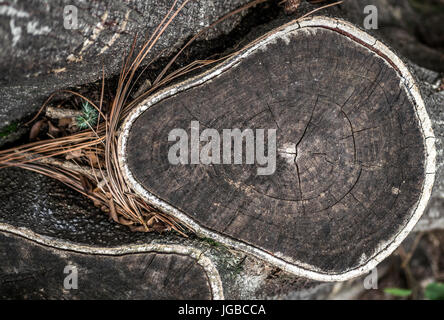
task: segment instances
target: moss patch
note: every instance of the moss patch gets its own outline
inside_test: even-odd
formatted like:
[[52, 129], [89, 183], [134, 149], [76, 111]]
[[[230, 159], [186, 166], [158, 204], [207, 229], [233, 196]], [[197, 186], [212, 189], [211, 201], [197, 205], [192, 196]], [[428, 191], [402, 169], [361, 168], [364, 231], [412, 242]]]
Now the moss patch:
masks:
[[19, 126], [17, 122], [13, 122], [8, 125], [9, 126], [3, 127], [0, 131], [0, 137], [6, 137], [12, 133], [16, 132], [18, 130]]
[[221, 246], [222, 245], [218, 242], [210, 238], [203, 238], [202, 240], [212, 246], [217, 247]]

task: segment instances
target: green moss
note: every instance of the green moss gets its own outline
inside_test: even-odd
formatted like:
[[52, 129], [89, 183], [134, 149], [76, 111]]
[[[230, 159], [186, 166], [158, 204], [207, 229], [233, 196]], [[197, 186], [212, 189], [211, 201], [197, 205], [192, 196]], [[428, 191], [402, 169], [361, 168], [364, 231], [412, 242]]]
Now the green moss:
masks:
[[0, 137], [6, 137], [12, 133], [16, 132], [17, 131], [19, 126], [17, 122], [13, 122], [8, 125], [9, 126], [3, 127], [0, 131]]
[[212, 246], [217, 247], [221, 246], [221, 244], [214, 240], [210, 238], [203, 238], [202, 240], [207, 243], [211, 245]]

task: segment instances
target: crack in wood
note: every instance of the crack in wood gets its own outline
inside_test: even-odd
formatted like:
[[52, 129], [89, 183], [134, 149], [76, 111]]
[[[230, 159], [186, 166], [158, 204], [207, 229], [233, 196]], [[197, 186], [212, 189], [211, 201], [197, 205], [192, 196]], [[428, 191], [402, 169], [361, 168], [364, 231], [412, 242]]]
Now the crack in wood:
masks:
[[[320, 17], [288, 24], [240, 52], [214, 69], [150, 98], [131, 116], [124, 126], [136, 128], [124, 136], [124, 170], [133, 184], [133, 177], [144, 177], [142, 185], [135, 185], [135, 189], [153, 203], [173, 214], [195, 230], [230, 246], [255, 255], [297, 274], [323, 280], [343, 280], [368, 270], [397, 246], [421, 214], [429, 195], [434, 149], [423, 152], [409, 152], [414, 148], [431, 149], [425, 140], [433, 136], [421, 99], [407, 69], [388, 48], [358, 29], [339, 20]], [[252, 129], [272, 127], [277, 129], [277, 168], [272, 176], [256, 176], [254, 165], [197, 167], [193, 170], [179, 166], [166, 166], [167, 171], [159, 170], [164, 142], [159, 138], [169, 131], [168, 123], [187, 124], [197, 111], [200, 122], [228, 128], [241, 124]], [[144, 164], [133, 156], [132, 150], [142, 150], [143, 144], [155, 142], [157, 148], [143, 154]], [[172, 110], [171, 103], [179, 99], [183, 107]], [[148, 132], [137, 132], [138, 127], [150, 128]], [[175, 188], [169, 188], [168, 181], [174, 181]]]

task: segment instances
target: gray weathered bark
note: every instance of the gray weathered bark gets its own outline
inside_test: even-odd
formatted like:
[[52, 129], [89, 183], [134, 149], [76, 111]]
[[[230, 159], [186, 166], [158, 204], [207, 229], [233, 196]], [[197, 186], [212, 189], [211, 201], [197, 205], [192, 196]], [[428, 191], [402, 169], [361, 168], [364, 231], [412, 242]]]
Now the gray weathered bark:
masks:
[[[0, 114], [0, 128], [37, 110], [49, 94], [57, 90], [75, 86], [96, 81], [102, 77], [102, 66], [106, 77], [118, 74], [124, 58], [137, 34], [136, 52], [148, 38], [166, 14], [174, 1], [170, 0], [152, 1], [139, 0], [131, 1], [78, 1], [62, 0], [49, 2], [41, 0], [23, 0], [12, 3], [0, 3], [0, 96], [2, 103]], [[185, 40], [213, 22], [219, 17], [248, 2], [248, 0], [216, 1], [191, 1], [177, 16], [160, 39], [146, 60], [148, 61], [162, 52], [163, 56], [168, 56], [182, 45]], [[73, 5], [78, 8], [78, 29], [64, 29], [64, 9], [66, 5]], [[237, 16], [218, 26], [206, 36], [212, 38], [230, 31], [241, 17]]]

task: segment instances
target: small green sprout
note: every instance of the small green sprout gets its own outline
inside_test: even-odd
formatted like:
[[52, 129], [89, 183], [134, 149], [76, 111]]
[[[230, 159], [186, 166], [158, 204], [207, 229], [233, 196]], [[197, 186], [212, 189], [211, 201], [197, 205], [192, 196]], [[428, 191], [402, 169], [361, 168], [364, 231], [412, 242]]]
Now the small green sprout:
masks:
[[98, 111], [92, 106], [87, 102], [84, 102], [82, 106], [82, 113], [84, 113], [76, 118], [77, 127], [82, 130], [85, 129], [89, 128], [96, 124], [98, 119]]
[[390, 295], [397, 297], [408, 297], [412, 294], [412, 290], [411, 289], [393, 288], [388, 288], [384, 289], [384, 292]]

